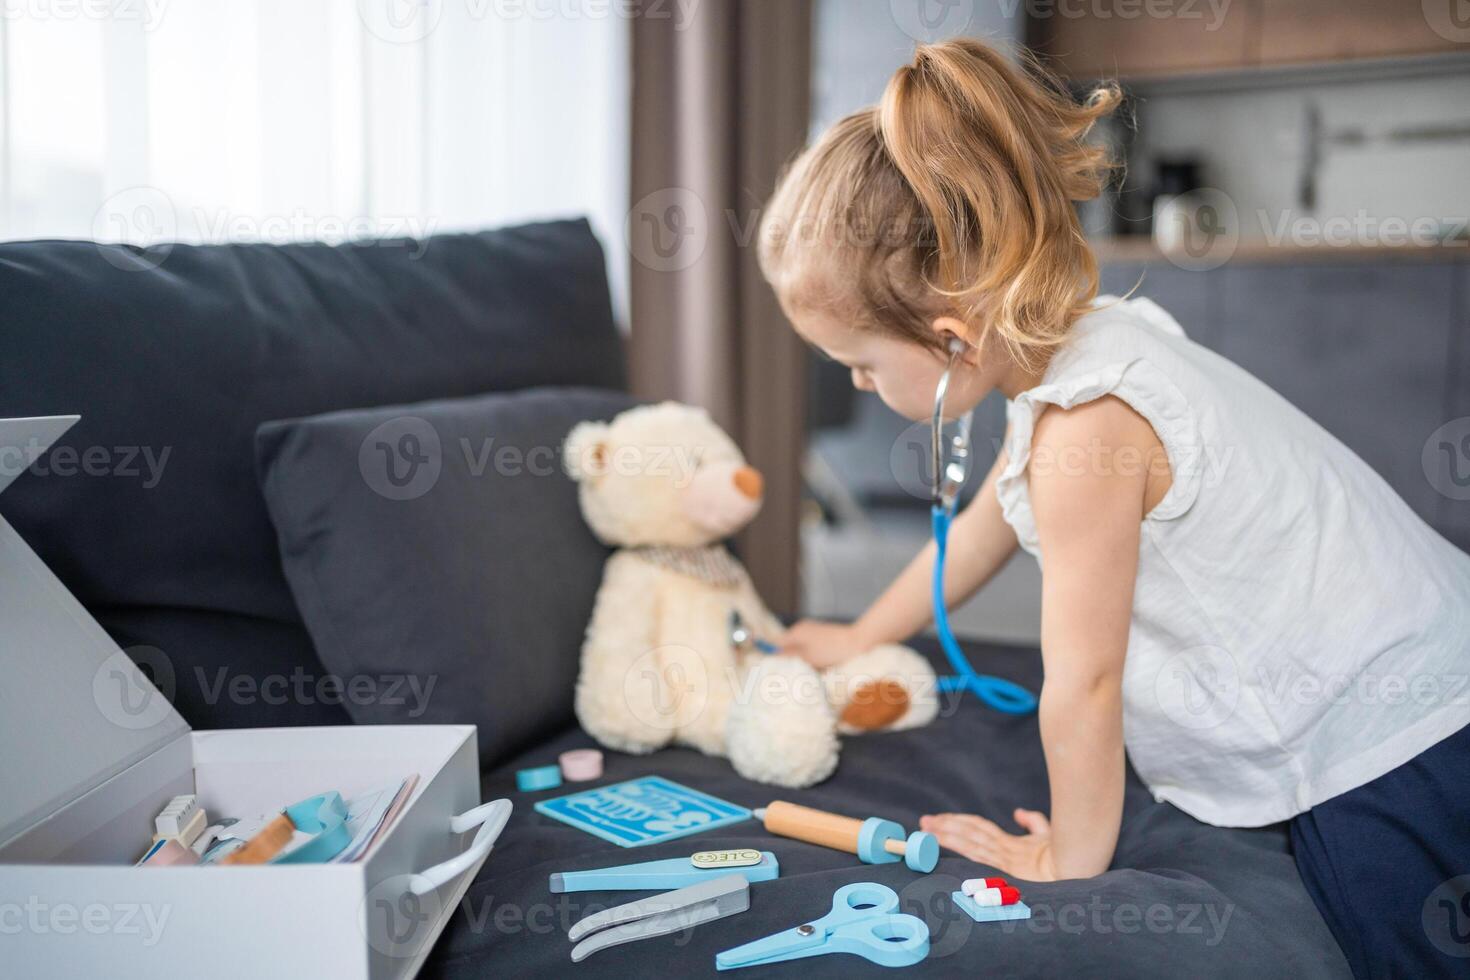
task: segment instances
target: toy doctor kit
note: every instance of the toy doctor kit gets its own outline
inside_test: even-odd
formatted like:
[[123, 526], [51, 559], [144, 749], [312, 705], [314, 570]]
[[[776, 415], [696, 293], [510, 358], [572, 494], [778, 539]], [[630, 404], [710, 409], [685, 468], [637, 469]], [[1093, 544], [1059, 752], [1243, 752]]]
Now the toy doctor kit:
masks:
[[882, 966], [897, 967], [914, 965], [928, 956], [930, 932], [927, 924], [916, 916], [898, 913], [899, 896], [884, 884], [861, 882], [843, 886], [834, 893], [831, 912], [821, 918], [716, 954], [716, 969], [724, 970], [772, 963], [834, 953], [847, 953], [860, 956]]
[[1024, 714], [1036, 710], [1037, 698], [1030, 692], [1011, 681], [976, 672], [956, 640], [949, 623], [944, 595], [944, 577], [949, 529], [954, 517], [959, 494], [968, 478], [971, 464], [971, 434], [974, 414], [969, 413], [958, 419], [954, 434], [947, 439], [944, 435], [944, 405], [953, 370], [966, 345], [957, 337], [950, 343], [948, 364], [936, 388], [931, 426], [932, 469], [931, 474], [931, 522], [936, 548], [932, 585], [932, 600], [936, 632], [955, 675], [939, 678], [940, 690], [969, 690], [990, 706], [1005, 713]]
[[548, 888], [553, 894], [599, 890], [644, 890], [680, 888], [734, 873], [751, 883], [771, 880], [779, 877], [779, 863], [772, 852], [746, 849], [730, 851], [710, 851], [698, 852], [688, 858], [673, 858], [605, 868], [551, 873]]
[[567, 937], [578, 944], [571, 951], [572, 962], [578, 962], [595, 952], [620, 944], [686, 930], [695, 926], [745, 911], [749, 908], [749, 883], [742, 875], [730, 873], [687, 887], [605, 910], [586, 917], [571, 927]]
[[902, 861], [912, 870], [927, 874], [936, 867], [939, 856], [939, 845], [936, 837], [928, 832], [916, 831], [905, 838], [903, 828], [897, 823], [876, 817], [860, 820], [781, 801], [774, 801], [766, 807], [753, 812], [769, 832], [823, 846], [856, 854], [866, 864], [881, 864]]
[[749, 810], [658, 776], [647, 776], [538, 802], [534, 806], [538, 812], [623, 847], [638, 847], [678, 838], [749, 819]]

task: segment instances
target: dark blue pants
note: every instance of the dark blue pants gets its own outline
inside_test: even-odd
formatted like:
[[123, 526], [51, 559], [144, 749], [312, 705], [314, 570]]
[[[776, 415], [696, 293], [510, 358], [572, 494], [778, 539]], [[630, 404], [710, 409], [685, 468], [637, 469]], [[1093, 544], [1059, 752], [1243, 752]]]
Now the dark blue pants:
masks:
[[1470, 730], [1469, 726], [1429, 748], [1409, 762], [1364, 785], [1326, 801], [1291, 821], [1291, 838], [1296, 862], [1305, 884], [1359, 980], [1387, 978], [1470, 977]]

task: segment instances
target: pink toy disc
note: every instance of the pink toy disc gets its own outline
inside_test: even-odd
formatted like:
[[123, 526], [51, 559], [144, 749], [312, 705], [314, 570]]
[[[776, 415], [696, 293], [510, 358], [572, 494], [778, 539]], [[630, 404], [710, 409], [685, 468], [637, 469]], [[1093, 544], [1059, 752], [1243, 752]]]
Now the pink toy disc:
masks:
[[559, 762], [564, 778], [569, 781], [586, 781], [600, 778], [603, 774], [603, 754], [595, 749], [576, 749], [562, 753], [559, 757]]

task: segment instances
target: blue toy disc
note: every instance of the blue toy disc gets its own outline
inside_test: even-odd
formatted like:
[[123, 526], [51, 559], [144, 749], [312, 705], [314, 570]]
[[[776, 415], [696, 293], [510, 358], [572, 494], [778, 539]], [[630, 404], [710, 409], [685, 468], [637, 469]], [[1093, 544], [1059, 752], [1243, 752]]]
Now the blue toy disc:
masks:
[[559, 787], [562, 783], [562, 777], [560, 768], [557, 764], [520, 770], [516, 774], [516, 782], [518, 790], [524, 792], [544, 790]]
[[857, 854], [864, 863], [873, 864], [882, 864], [900, 861], [900, 856], [887, 851], [883, 845], [890, 840], [902, 840], [904, 835], [903, 827], [895, 822], [874, 817], [864, 821], [860, 830], [857, 847]]
[[923, 873], [930, 873], [937, 865], [940, 849], [937, 839], [931, 832], [916, 831], [907, 838], [904, 860], [907, 866], [912, 870]]

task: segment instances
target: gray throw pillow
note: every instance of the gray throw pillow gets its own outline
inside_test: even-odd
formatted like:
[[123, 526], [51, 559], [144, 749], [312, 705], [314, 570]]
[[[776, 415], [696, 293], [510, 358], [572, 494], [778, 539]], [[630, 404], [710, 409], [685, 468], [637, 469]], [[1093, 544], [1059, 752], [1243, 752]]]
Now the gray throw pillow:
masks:
[[593, 537], [581, 516], [575, 484], [561, 470], [560, 447], [571, 427], [584, 419], [606, 420], [637, 403], [623, 392], [583, 388], [544, 388], [414, 405], [355, 410], [263, 424], [255, 437], [261, 487], [278, 537], [286, 578], [322, 661], [334, 677], [336, 690], [307, 692], [316, 697], [337, 697], [357, 723], [476, 723], [481, 763], [487, 767], [570, 724], [580, 649], [608, 550]]

